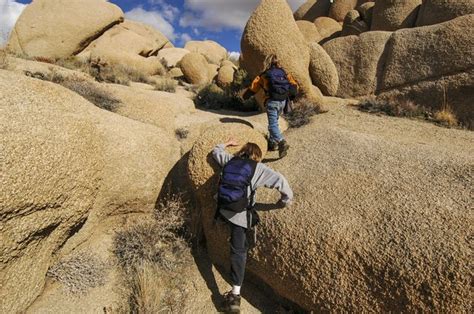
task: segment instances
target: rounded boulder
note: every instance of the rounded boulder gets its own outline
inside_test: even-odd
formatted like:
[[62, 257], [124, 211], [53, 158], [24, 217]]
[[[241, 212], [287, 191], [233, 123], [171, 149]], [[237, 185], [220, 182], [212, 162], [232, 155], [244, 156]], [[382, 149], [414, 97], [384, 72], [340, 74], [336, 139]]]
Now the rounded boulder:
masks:
[[182, 48], [164, 48], [166, 49], [161, 49], [158, 53], [158, 58], [163, 61], [166, 66], [170, 68], [177, 67], [179, 62], [181, 61], [184, 56], [190, 53], [190, 51]]
[[470, 14], [474, 14], [474, 1], [470, 0], [426, 0], [422, 3], [416, 24], [416, 26], [423, 26], [436, 24], [451, 20], [461, 16]]
[[343, 22], [344, 19], [348, 12], [356, 8], [358, 1], [359, 0], [334, 0], [331, 5], [329, 12], [329, 17], [337, 21], [338, 22]]
[[377, 0], [373, 9], [373, 15], [371, 25], [371, 30], [373, 31], [377, 30], [384, 31], [393, 31], [404, 28], [410, 28], [415, 26], [418, 13], [422, 0], [406, 0], [402, 1], [396, 0]]
[[357, 9], [359, 13], [362, 20], [365, 21], [369, 28], [370, 29], [372, 21], [373, 15], [373, 9], [375, 5], [375, 2], [366, 2], [358, 7]]
[[86, 0], [35, 0], [26, 7], [18, 19], [8, 42], [8, 49], [14, 53], [31, 57], [64, 58], [77, 54], [86, 48], [92, 41], [114, 25], [123, 21], [123, 12], [119, 7], [106, 1]]
[[310, 46], [311, 52], [310, 57], [311, 55], [310, 67], [309, 69], [313, 84], [320, 89], [323, 95], [330, 96], [335, 96], [337, 93], [339, 85], [339, 78], [336, 67], [330, 56], [327, 53], [320, 45], [316, 43], [312, 43]]
[[217, 79], [217, 85], [221, 87], [224, 87], [229, 85], [233, 82], [235, 70], [233, 66], [225, 65], [220, 68], [218, 72]]
[[322, 37], [322, 39], [324, 39], [338, 36], [342, 30], [342, 26], [335, 20], [331, 18], [327, 17], [318, 17], [314, 22], [315, 25], [318, 31]]
[[210, 63], [218, 65], [227, 58], [227, 50], [215, 41], [208, 40], [204, 41], [188, 41], [185, 46], [184, 49], [194, 52], [202, 54], [207, 60]]
[[209, 82], [209, 75], [208, 64], [205, 57], [199, 53], [191, 52], [183, 57], [179, 65], [187, 81], [192, 84], [205, 84]]
[[319, 33], [319, 32], [314, 23], [304, 20], [295, 21], [299, 29], [305, 38], [308, 43], [319, 42], [322, 38], [322, 37]]
[[317, 18], [323, 16], [328, 16], [331, 4], [330, 0], [309, 0], [304, 3], [295, 11], [294, 16], [295, 20], [304, 20], [312, 22]]
[[369, 30], [369, 28], [365, 21], [361, 19], [360, 14], [357, 10], [351, 10], [346, 16], [344, 20], [342, 33], [341, 36], [358, 35]]

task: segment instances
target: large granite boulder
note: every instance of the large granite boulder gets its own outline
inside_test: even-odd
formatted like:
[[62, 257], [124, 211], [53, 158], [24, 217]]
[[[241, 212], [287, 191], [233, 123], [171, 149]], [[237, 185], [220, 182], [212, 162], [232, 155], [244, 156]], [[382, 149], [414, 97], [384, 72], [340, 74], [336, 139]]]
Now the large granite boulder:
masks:
[[390, 32], [366, 32], [358, 36], [349, 36], [337, 38], [326, 43], [323, 47], [332, 59], [337, 69], [339, 77], [339, 88], [337, 94], [338, 97], [344, 97], [348, 98], [358, 96], [373, 94], [377, 89], [384, 70], [385, 46], [391, 34]]
[[337, 70], [335, 65], [331, 58], [327, 53], [320, 45], [316, 43], [312, 43], [310, 46], [311, 52], [310, 56], [311, 58], [309, 71], [312, 79], [313, 84], [319, 88], [324, 95], [329, 96], [335, 96], [337, 93], [339, 85], [339, 78]]
[[134, 121], [98, 108], [78, 95], [55, 84], [0, 71], [0, 94], [2, 137], [2, 148], [6, 167], [2, 172], [0, 216], [2, 220], [0, 250], [2, 254], [0, 269], [0, 313], [24, 312], [42, 291], [48, 268], [90, 236], [94, 229], [108, 217], [137, 212], [152, 212], [166, 175], [180, 156], [171, 137], [159, 128]]
[[337, 37], [341, 34], [342, 28], [341, 24], [339, 23], [335, 20], [331, 18], [327, 17], [318, 17], [314, 22], [315, 25], [318, 31], [322, 38], [322, 40], [326, 39], [327, 40]]
[[164, 48], [166, 49], [161, 49], [158, 53], [158, 59], [163, 60], [167, 67], [174, 68], [172, 67], [177, 67], [182, 58], [190, 52], [189, 50], [182, 48]]
[[441, 23], [461, 16], [470, 14], [474, 14], [474, 0], [424, 0], [421, 6], [417, 21], [415, 26], [420, 26], [431, 25]]
[[[293, 146], [286, 158], [272, 162], [270, 166], [287, 178], [295, 193], [294, 202], [290, 208], [278, 209], [274, 205], [280, 194], [273, 190], [262, 189], [257, 192], [257, 209], [261, 209], [261, 223], [258, 227], [257, 244], [249, 255], [247, 270], [272, 288], [280, 295], [300, 305], [304, 310], [316, 312], [462, 312], [469, 311], [471, 306], [471, 248], [468, 239], [470, 235], [470, 209], [472, 201], [473, 159], [472, 149], [469, 145], [474, 138], [471, 132], [449, 130], [413, 121], [364, 115], [350, 108], [335, 106], [329, 115], [322, 115], [307, 126], [288, 132], [285, 136]], [[197, 199], [209, 253], [216, 264], [229, 267], [228, 227], [213, 223], [215, 204], [214, 198], [220, 170], [209, 154], [213, 146], [231, 136], [238, 136], [241, 142], [252, 141], [260, 142], [257, 135], [248, 128], [210, 130], [197, 141], [190, 154], [188, 169]]]
[[67, 57], [77, 54], [83, 50], [93, 41], [114, 25], [123, 21], [123, 13], [119, 7], [106, 1], [86, 0], [36, 0], [27, 6], [19, 18], [12, 32], [7, 48], [14, 53], [31, 57], [41, 57], [54, 59]]
[[359, 0], [333, 0], [329, 12], [329, 17], [339, 22], [343, 22], [344, 19], [348, 12], [355, 9], [357, 5], [358, 1]]
[[[286, 1], [282, 0], [263, 0], [253, 13], [248, 21], [243, 34], [241, 42], [242, 62], [241, 66], [253, 77], [257, 76], [265, 70], [265, 60], [271, 55], [276, 55], [284, 68], [294, 76], [304, 94], [315, 102], [321, 102], [320, 98], [314, 91], [308, 71], [310, 56], [309, 48], [304, 37], [299, 30], [293, 17], [291, 9]], [[298, 54], [298, 58], [294, 57]], [[279, 30], [277, 33], [275, 29]]]
[[193, 52], [184, 56], [180, 62], [179, 66], [183, 73], [185, 78], [189, 83], [194, 84], [201, 85], [210, 82], [209, 75], [209, 71], [208, 64], [205, 57], [199, 53]]
[[418, 13], [422, 0], [406, 0], [402, 1], [398, 0], [376, 0], [374, 8], [371, 26], [371, 30], [389, 31], [393, 31], [404, 28], [409, 28], [414, 27], [417, 19]]
[[313, 22], [311, 22], [304, 20], [297, 20], [296, 23], [300, 31], [303, 35], [307, 43], [319, 42], [322, 38], [318, 30]]
[[225, 59], [227, 58], [227, 50], [215, 41], [207, 40], [205, 41], [188, 41], [185, 46], [184, 49], [188, 50], [192, 52], [199, 53], [206, 57], [207, 61], [210, 63], [218, 65]]
[[295, 20], [304, 20], [312, 22], [317, 18], [322, 16], [326, 16], [329, 14], [329, 10], [331, 5], [331, 0], [309, 0], [304, 3], [295, 11], [294, 16]]

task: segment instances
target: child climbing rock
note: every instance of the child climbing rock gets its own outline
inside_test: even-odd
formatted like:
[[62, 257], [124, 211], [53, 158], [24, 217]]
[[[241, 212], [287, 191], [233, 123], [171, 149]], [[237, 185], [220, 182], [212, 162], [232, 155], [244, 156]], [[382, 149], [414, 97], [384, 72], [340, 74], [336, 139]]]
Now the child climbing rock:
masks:
[[230, 247], [230, 253], [232, 290], [224, 295], [226, 310], [237, 314], [240, 310], [240, 291], [244, 278], [248, 248], [247, 232], [258, 220], [254, 209], [255, 201], [255, 192], [260, 187], [276, 189], [282, 194], [278, 204], [283, 208], [290, 204], [293, 198], [293, 193], [286, 179], [279, 173], [262, 164], [262, 152], [258, 145], [251, 143], [247, 143], [234, 155], [227, 153], [225, 148], [231, 146], [239, 146], [235, 140], [231, 139], [226, 143], [217, 145], [212, 152], [213, 157], [223, 169], [221, 175], [218, 192], [218, 206], [216, 216], [229, 224], [231, 230]]
[[255, 78], [248, 90], [244, 93], [243, 98], [246, 99], [257, 93], [262, 89], [264, 90], [266, 95], [265, 104], [268, 120], [268, 128], [269, 132], [268, 149], [273, 151], [278, 149], [280, 158], [286, 157], [289, 146], [282, 134], [279, 127], [278, 120], [289, 100], [296, 97], [298, 90], [298, 86], [294, 78], [283, 69], [275, 55], [270, 55], [266, 60], [266, 70], [260, 75]]

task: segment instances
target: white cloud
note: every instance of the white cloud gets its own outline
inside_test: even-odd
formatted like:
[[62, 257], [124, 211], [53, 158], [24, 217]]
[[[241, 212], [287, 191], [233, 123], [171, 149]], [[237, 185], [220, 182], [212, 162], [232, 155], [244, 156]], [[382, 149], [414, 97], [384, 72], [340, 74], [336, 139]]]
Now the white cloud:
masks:
[[[261, 1], [259, 0], [242, 0], [238, 1], [208, 0], [185, 0], [185, 5], [186, 11], [180, 19], [180, 26], [185, 27], [202, 27], [211, 30], [220, 30], [223, 28], [227, 28], [240, 30], [243, 29], [251, 14]], [[287, 0], [294, 11], [297, 8], [306, 1], [304, 0]]]
[[183, 35], [182, 33], [180, 37], [181, 41], [181, 42], [183, 45], [187, 43], [187, 42], [192, 40], [192, 37], [187, 33], [183, 33]]
[[233, 52], [229, 52], [228, 56], [230, 60], [239, 60], [240, 56], [240, 52], [232, 51]]
[[8, 40], [10, 33], [14, 26], [18, 18], [26, 6], [25, 4], [18, 3], [14, 1], [10, 0], [0, 0], [0, 46], [3, 46]]
[[165, 18], [160, 12], [156, 11], [146, 11], [141, 7], [137, 7], [125, 13], [125, 17], [129, 19], [147, 24], [155, 28], [160, 31], [169, 39], [173, 41], [177, 38], [173, 25], [168, 21]]

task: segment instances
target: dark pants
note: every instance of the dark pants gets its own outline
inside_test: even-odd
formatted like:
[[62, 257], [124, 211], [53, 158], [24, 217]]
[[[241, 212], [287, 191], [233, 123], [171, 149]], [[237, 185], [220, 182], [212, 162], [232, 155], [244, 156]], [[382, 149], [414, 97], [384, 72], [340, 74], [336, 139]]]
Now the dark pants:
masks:
[[230, 249], [231, 271], [231, 278], [232, 284], [238, 286], [242, 286], [244, 278], [246, 263], [248, 248], [249, 248], [246, 236], [247, 229], [230, 223], [231, 232]]

